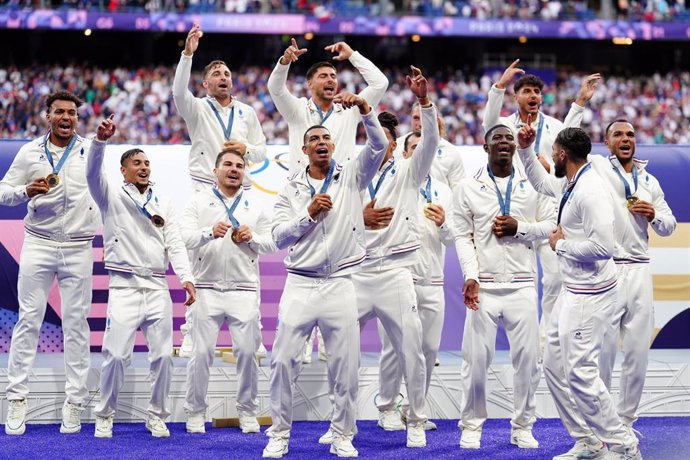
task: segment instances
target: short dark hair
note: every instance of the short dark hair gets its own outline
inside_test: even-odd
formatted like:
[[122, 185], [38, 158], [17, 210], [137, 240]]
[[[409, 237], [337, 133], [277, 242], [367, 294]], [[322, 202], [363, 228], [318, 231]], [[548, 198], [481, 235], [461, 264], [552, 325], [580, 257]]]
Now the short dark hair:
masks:
[[591, 151], [592, 144], [589, 135], [581, 128], [568, 127], [559, 132], [554, 142], [567, 151], [568, 155], [571, 157], [582, 160], [586, 160], [587, 156]]
[[52, 104], [57, 100], [67, 101], [74, 102], [77, 108], [79, 108], [85, 102], [71, 92], [65, 91], [58, 91], [49, 95], [46, 101], [46, 106], [49, 112], [50, 111]]
[[308, 69], [306, 75], [308, 81], [312, 78], [319, 68], [324, 67], [328, 67], [334, 70], [337, 70], [335, 66], [331, 63], [326, 61], [322, 61], [314, 64]]
[[491, 133], [495, 130], [499, 128], [506, 128], [510, 131], [512, 132], [512, 129], [506, 125], [504, 124], [500, 124], [500, 123], [491, 127], [485, 132], [484, 139], [485, 143], [488, 143], [488, 140]]
[[307, 135], [310, 131], [314, 129], [320, 128], [327, 129], [325, 130], [329, 132], [330, 135], [330, 131], [329, 129], [322, 125], [312, 125], [304, 132], [303, 139], [303, 145], [306, 145], [307, 141]]
[[228, 67], [226, 63], [224, 61], [220, 60], [214, 60], [207, 64], [204, 68], [203, 73], [203, 77], [205, 80], [207, 76], [210, 71], [215, 67], [221, 65]]
[[378, 119], [381, 125], [385, 129], [387, 129], [394, 139], [397, 139], [397, 134], [396, 127], [398, 126], [399, 122], [398, 118], [394, 114], [384, 111], [378, 114]]
[[612, 122], [608, 124], [605, 130], [605, 138], [608, 138], [609, 132], [613, 124], [618, 123], [627, 123], [631, 125], [632, 127], [632, 123], [626, 119], [621, 118], [619, 119], [613, 120]]
[[220, 151], [217, 156], [215, 162], [215, 167], [218, 168], [221, 162], [223, 157], [227, 154], [234, 154], [242, 158], [244, 164], [245, 163], [246, 165], [246, 161], [243, 154], [237, 149], [235, 148], [228, 148]]
[[530, 74], [526, 74], [521, 77], [515, 82], [513, 90], [517, 94], [522, 87], [527, 86], [534, 86], [538, 87], [540, 91], [543, 90], [544, 82], [540, 78], [535, 75]]
[[410, 139], [414, 136], [414, 137], [418, 137], [421, 138], [421, 134], [413, 132], [412, 132], [405, 137], [403, 148], [404, 151], [407, 151], [409, 144]]
[[134, 148], [126, 151], [122, 154], [120, 161], [121, 166], [124, 166], [126, 160], [130, 158], [139, 153], [145, 153], [142, 149], [138, 148]]

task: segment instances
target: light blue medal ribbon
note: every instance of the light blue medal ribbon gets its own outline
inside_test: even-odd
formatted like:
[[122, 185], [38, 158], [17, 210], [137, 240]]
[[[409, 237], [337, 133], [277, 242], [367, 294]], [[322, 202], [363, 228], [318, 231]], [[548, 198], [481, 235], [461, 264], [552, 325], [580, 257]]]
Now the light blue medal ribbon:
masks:
[[391, 161], [389, 165], [384, 169], [379, 178], [375, 187], [374, 187], [371, 182], [368, 186], [368, 190], [371, 198], [373, 200], [378, 192], [384, 180], [386, 175], [391, 169], [394, 165], [394, 161]]
[[325, 115], [324, 114], [320, 107], [314, 101], [314, 105], [315, 105], [320, 117], [321, 121], [321, 125], [324, 125], [327, 120], [331, 115], [332, 114], [334, 109], [334, 105], [332, 105], [330, 109], [327, 111]]
[[242, 193], [241, 190], [234, 200], [231, 206], [228, 209], [226, 202], [224, 198], [216, 188], [212, 188], [214, 193], [222, 203], [226, 210], [230, 221], [232, 225], [233, 229], [238, 229], [240, 225], [239, 221], [235, 218], [233, 214], [239, 203], [242, 197]]
[[[535, 155], [538, 156], [539, 152], [540, 145], [544, 124], [544, 120], [545, 118], [542, 112], [539, 111], [538, 114], [539, 118], [539, 122], [537, 126], [537, 130], [536, 137], [534, 144], [535, 148]], [[516, 126], [520, 119], [519, 112], [516, 112], [515, 114], [516, 122], [515, 120]]]
[[[318, 194], [322, 194], [326, 192], [332, 180], [334, 169], [335, 171], [335, 164], [336, 164], [335, 160], [331, 159], [329, 166], [329, 168], [323, 183]], [[315, 196], [316, 192], [315, 188], [313, 186], [309, 181], [309, 175], [307, 169], [306, 180], [307, 178], [307, 183], [310, 189], [310, 193], [312, 198]]]
[[510, 209], [512, 190], [512, 186], [514, 175], [514, 167], [511, 171], [511, 174], [508, 183], [507, 187], [505, 201], [497, 183], [496, 182], [495, 177], [489, 165], [487, 165], [487, 171], [490, 177], [494, 183], [502, 215], [507, 216], [510, 214]]
[[631, 192], [630, 187], [628, 181], [624, 177], [618, 168], [612, 163], [612, 167], [616, 172], [620, 179], [623, 184], [625, 192], [626, 200], [630, 200], [634, 195], [637, 191], [638, 187], [638, 176], [637, 169], [633, 164], [632, 173], [633, 182], [635, 190]]
[[69, 143], [65, 151], [59, 161], [57, 165], [55, 165], [53, 160], [52, 155], [48, 148], [49, 136], [50, 132], [46, 137], [44, 141], [44, 147], [45, 153], [50, 164], [53, 169], [53, 174], [57, 175], [63, 166], [72, 150], [75, 144], [77, 139], [77, 135], [73, 134], [72, 138]]
[[161, 227], [165, 224], [163, 218], [157, 215], [153, 215], [146, 209], [146, 205], [150, 202], [153, 193], [152, 188], [149, 187], [146, 200], [144, 204], [140, 205], [131, 195], [123, 185], [123, 189], [133, 202], [137, 208], [141, 213], [157, 227]]
[[420, 193], [422, 196], [426, 201], [427, 204], [432, 203], [431, 184], [431, 177], [427, 175], [427, 182], [424, 188], [420, 188]]
[[591, 167], [591, 163], [587, 163], [577, 176], [573, 182], [571, 183], [563, 194], [559, 206], [557, 221], [557, 225], [560, 224], [562, 212], [566, 202], [567, 202], [573, 191], [579, 178]]
[[234, 121], [234, 105], [231, 109], [229, 118], [227, 126], [226, 126], [221, 117], [219, 112], [210, 100], [206, 98], [206, 101], [213, 111], [222, 129], [225, 139], [228, 140], [230, 139], [232, 129]]

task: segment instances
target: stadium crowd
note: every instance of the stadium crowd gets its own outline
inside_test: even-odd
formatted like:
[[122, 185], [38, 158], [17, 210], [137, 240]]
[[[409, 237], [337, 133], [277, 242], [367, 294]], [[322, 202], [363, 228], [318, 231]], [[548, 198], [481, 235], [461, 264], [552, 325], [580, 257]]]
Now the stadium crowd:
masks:
[[[145, 144], [190, 142], [183, 120], [177, 113], [172, 99], [173, 65], [131, 69], [120, 67], [112, 69], [70, 65], [49, 67], [35, 66], [27, 68], [0, 68], [0, 138], [31, 138], [39, 135], [46, 128], [43, 120], [45, 96], [54, 91], [64, 89], [74, 92], [86, 101], [80, 112], [80, 133], [91, 135], [95, 132], [98, 121], [112, 113], [118, 114], [118, 130], [113, 141], [124, 143]], [[583, 126], [591, 135], [594, 142], [602, 142], [602, 129], [611, 120], [622, 117], [635, 121], [638, 143], [690, 144], [690, 72], [631, 77], [606, 76], [584, 114]], [[430, 77], [432, 88], [431, 96], [441, 111], [447, 128], [448, 140], [457, 145], [483, 143], [481, 122], [488, 89], [500, 75], [470, 76], [457, 71], [453, 73], [436, 73]], [[288, 140], [287, 125], [276, 109], [268, 93], [266, 85], [271, 69], [267, 67], [246, 66], [233, 71], [233, 95], [256, 110], [269, 143], [286, 144]], [[410, 121], [409, 107], [415, 98], [406, 87], [403, 68], [386, 68], [390, 86], [381, 107], [397, 114], [401, 117], [400, 133], [409, 131]], [[554, 83], [545, 88], [544, 112], [562, 120], [578, 90], [581, 76], [560, 72]], [[363, 88], [363, 81], [359, 73], [345, 66], [338, 74], [341, 89], [356, 92]], [[295, 95], [308, 96], [305, 76], [292, 74], [287, 84]], [[192, 73], [193, 91], [200, 96], [205, 93], [200, 72]], [[505, 115], [516, 109], [510, 104], [506, 104]]]

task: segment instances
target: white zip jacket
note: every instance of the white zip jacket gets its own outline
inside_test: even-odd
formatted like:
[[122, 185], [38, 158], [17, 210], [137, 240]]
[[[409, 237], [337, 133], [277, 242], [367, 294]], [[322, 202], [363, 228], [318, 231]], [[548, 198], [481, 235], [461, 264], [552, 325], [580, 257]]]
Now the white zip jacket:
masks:
[[221, 106], [213, 97], [196, 98], [189, 89], [189, 83], [192, 64], [192, 56], [187, 56], [183, 53], [176, 69], [173, 85], [173, 97], [177, 110], [184, 119], [188, 128], [192, 144], [189, 157], [189, 166], [190, 176], [195, 180], [209, 184], [215, 184], [215, 178], [213, 174], [216, 157], [221, 150], [226, 139], [220, 124], [209, 102], [217, 109], [226, 127], [232, 110], [234, 110], [231, 138], [243, 142], [247, 145], [246, 160], [254, 162], [263, 162], [266, 157], [266, 139], [255, 111], [252, 107], [239, 101], [233, 97], [229, 106], [225, 107]]
[[27, 237], [34, 241], [52, 245], [71, 246], [83, 245], [92, 240], [100, 223], [100, 219], [97, 208], [86, 187], [86, 165], [90, 141], [75, 134], [77, 139], [69, 156], [59, 171], [60, 183], [46, 194], [37, 195], [29, 199], [25, 187], [35, 179], [48, 176], [53, 170], [45, 154], [45, 143], [48, 142], [48, 149], [56, 166], [67, 148], [51, 145], [47, 136], [35, 139], [21, 147], [0, 184], [0, 205], [15, 206], [28, 201], [28, 211], [24, 221]]
[[289, 248], [285, 263], [288, 272], [311, 277], [345, 276], [357, 271], [365, 256], [364, 228], [361, 195], [373, 177], [385, 155], [388, 141], [373, 109], [362, 117], [368, 140], [365, 146], [355, 160], [344, 165], [337, 164], [329, 187], [325, 193], [330, 195], [333, 207], [328, 213], [321, 214], [316, 221], [310, 217], [307, 209], [312, 200], [306, 169], [302, 171], [290, 181], [279, 195], [275, 207], [272, 234], [278, 248]]
[[[288, 124], [289, 132], [290, 170], [291, 175], [304, 170], [309, 162], [301, 149], [304, 134], [308, 128], [314, 125], [323, 125], [329, 130], [336, 147], [333, 157], [338, 163], [343, 164], [356, 157], [356, 139], [357, 127], [361, 119], [359, 111], [355, 108], [351, 109], [345, 109], [339, 104], [334, 104], [332, 114], [323, 122], [316, 106], [311, 98], [298, 98], [292, 95], [286, 84], [290, 64], [282, 65], [279, 59], [267, 82], [268, 89], [275, 106]], [[373, 109], [377, 107], [388, 87], [388, 81], [386, 77], [372, 62], [356, 51], [349, 58], [350, 63], [358, 70], [368, 85], [359, 95], [367, 101]]]
[[172, 203], [153, 191], [150, 200], [146, 206], [151, 215], [160, 215], [165, 221], [163, 228], [157, 228], [139, 209], [146, 201], [150, 187], [143, 194], [132, 184], [128, 183], [114, 189], [109, 184], [105, 176], [103, 162], [106, 143], [93, 139], [87, 166], [88, 189], [100, 208], [104, 224], [103, 228], [105, 268], [110, 271], [110, 287], [145, 287], [157, 289], [168, 289], [165, 275], [169, 259], [181, 283], [194, 282], [184, 244], [181, 238]]
[[[439, 141], [436, 107], [433, 105], [427, 108], [421, 108], [422, 126], [423, 135], [414, 153], [409, 160], [397, 161], [393, 157], [380, 167], [370, 184], [375, 189], [379, 185], [375, 195], [377, 208], [390, 206], [394, 208], [394, 215], [389, 225], [382, 229], [365, 229], [367, 255], [363, 266], [364, 270], [387, 270], [400, 267], [409, 267], [415, 264], [417, 259], [415, 252], [420, 246], [418, 195], [420, 186], [429, 174], [434, 157], [435, 149]], [[373, 199], [369, 188], [363, 191], [362, 196], [363, 205], [367, 204]]]
[[[451, 188], [454, 193], [460, 183], [465, 177], [465, 171], [460, 149], [445, 139], [439, 138], [439, 144], [436, 149], [435, 158], [432, 164], [430, 175], [433, 179], [441, 181]], [[405, 140], [411, 133], [406, 134], [398, 137], [396, 141], [397, 145], [393, 155], [396, 160], [403, 160], [402, 154]]]
[[557, 178], [548, 174], [537, 159], [531, 146], [526, 149], [518, 149], [528, 178], [538, 192], [557, 198], [559, 202], [568, 188], [575, 184], [562, 210], [561, 223], [565, 239], [557, 241], [556, 248], [560, 272], [564, 287], [572, 293], [581, 294], [596, 294], [608, 291], [616, 285], [616, 270], [612, 259], [614, 251], [614, 236], [616, 231], [612, 198], [604, 181], [594, 169], [585, 165], [578, 171], [571, 182], [565, 178]]
[[[537, 131], [543, 117], [543, 127], [538, 149], [535, 154], [539, 153], [553, 166], [552, 153], [552, 146], [559, 132], [566, 127], [580, 127], [582, 120], [584, 108], [573, 102], [569, 111], [564, 121], [562, 122], [550, 116], [543, 114], [540, 110], [538, 118], [532, 121], [532, 125]], [[499, 89], [493, 84], [489, 92], [486, 107], [485, 105], [482, 125], [485, 132], [492, 127], [498, 124], [503, 124], [513, 129], [514, 133], [517, 139], [517, 133], [524, 124], [517, 113], [512, 114], [506, 117], [500, 117], [504, 97], [505, 93], [505, 89]], [[516, 155], [513, 160], [514, 165], [524, 170], [521, 159]]]
[[[535, 255], [535, 242], [546, 238], [556, 225], [556, 210], [551, 199], [537, 192], [530, 184], [523, 172], [515, 168], [511, 192], [510, 215], [518, 221], [517, 235], [498, 238], [492, 231], [494, 221], [501, 213], [495, 185], [487, 171], [488, 166], [484, 166], [475, 173], [474, 177], [463, 181], [455, 195], [452, 221], [456, 226], [456, 248], [465, 280], [474, 279], [485, 289], [509, 287], [512, 283], [523, 283], [534, 284], [536, 272]], [[506, 191], [501, 187], [501, 193], [505, 199]]]
[[[605, 157], [598, 155], [589, 155], [588, 159], [594, 168], [604, 180], [612, 196], [616, 222], [614, 262], [618, 264], [643, 263], [649, 263], [648, 230], [650, 225], [659, 236], [670, 236], [676, 228], [676, 220], [670, 208], [665, 200], [664, 193], [657, 179], [646, 170], [647, 161], [633, 159], [633, 167], [637, 170], [638, 186], [636, 190], [632, 173], [626, 173], [615, 156]], [[655, 218], [649, 223], [645, 217], [633, 214], [628, 210], [625, 189], [620, 176], [616, 173], [616, 169], [620, 172], [629, 185], [630, 191], [640, 199], [652, 203], [655, 209]]]
[[252, 192], [240, 191], [241, 197], [233, 215], [241, 225], [247, 225], [252, 233], [252, 238], [249, 242], [237, 244], [232, 241], [231, 236], [232, 231], [228, 230], [224, 238], [213, 238], [213, 226], [220, 221], [230, 224], [225, 205], [230, 208], [237, 195], [228, 197], [216, 188], [226, 201], [224, 205], [210, 188], [194, 195], [188, 203], [183, 217], [181, 233], [188, 251], [197, 288], [213, 288], [219, 290], [234, 290], [257, 291], [260, 283], [259, 272], [259, 255], [275, 252], [277, 249], [272, 239], [270, 222], [261, 209], [261, 203], [253, 199]]
[[[452, 191], [444, 182], [428, 176], [427, 179], [423, 182], [417, 195], [418, 199], [417, 208], [420, 218], [420, 238], [421, 246], [416, 253], [417, 259], [411, 270], [415, 284], [443, 286], [444, 278], [445, 246], [450, 246], [454, 244], [454, 238], [451, 230], [455, 227], [452, 222]], [[427, 200], [422, 193], [422, 189], [426, 193], [427, 182], [429, 186], [431, 203], [442, 206], [445, 212], [445, 222], [439, 227], [431, 220], [425, 217], [424, 208], [427, 204]]]

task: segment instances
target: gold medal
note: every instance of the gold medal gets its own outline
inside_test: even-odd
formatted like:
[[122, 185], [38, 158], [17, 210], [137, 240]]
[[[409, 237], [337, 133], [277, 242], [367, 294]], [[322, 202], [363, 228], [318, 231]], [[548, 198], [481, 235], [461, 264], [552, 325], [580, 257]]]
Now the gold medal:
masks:
[[639, 198], [638, 197], [634, 195], [627, 199], [627, 205], [628, 209], [631, 209], [639, 200]]
[[60, 183], [60, 179], [58, 175], [54, 173], [50, 173], [46, 178], [47, 183], [49, 188], [55, 188]]
[[151, 216], [151, 221], [155, 227], [160, 228], [164, 226], [165, 224], [165, 222], [163, 218], [159, 215], [155, 215]]

